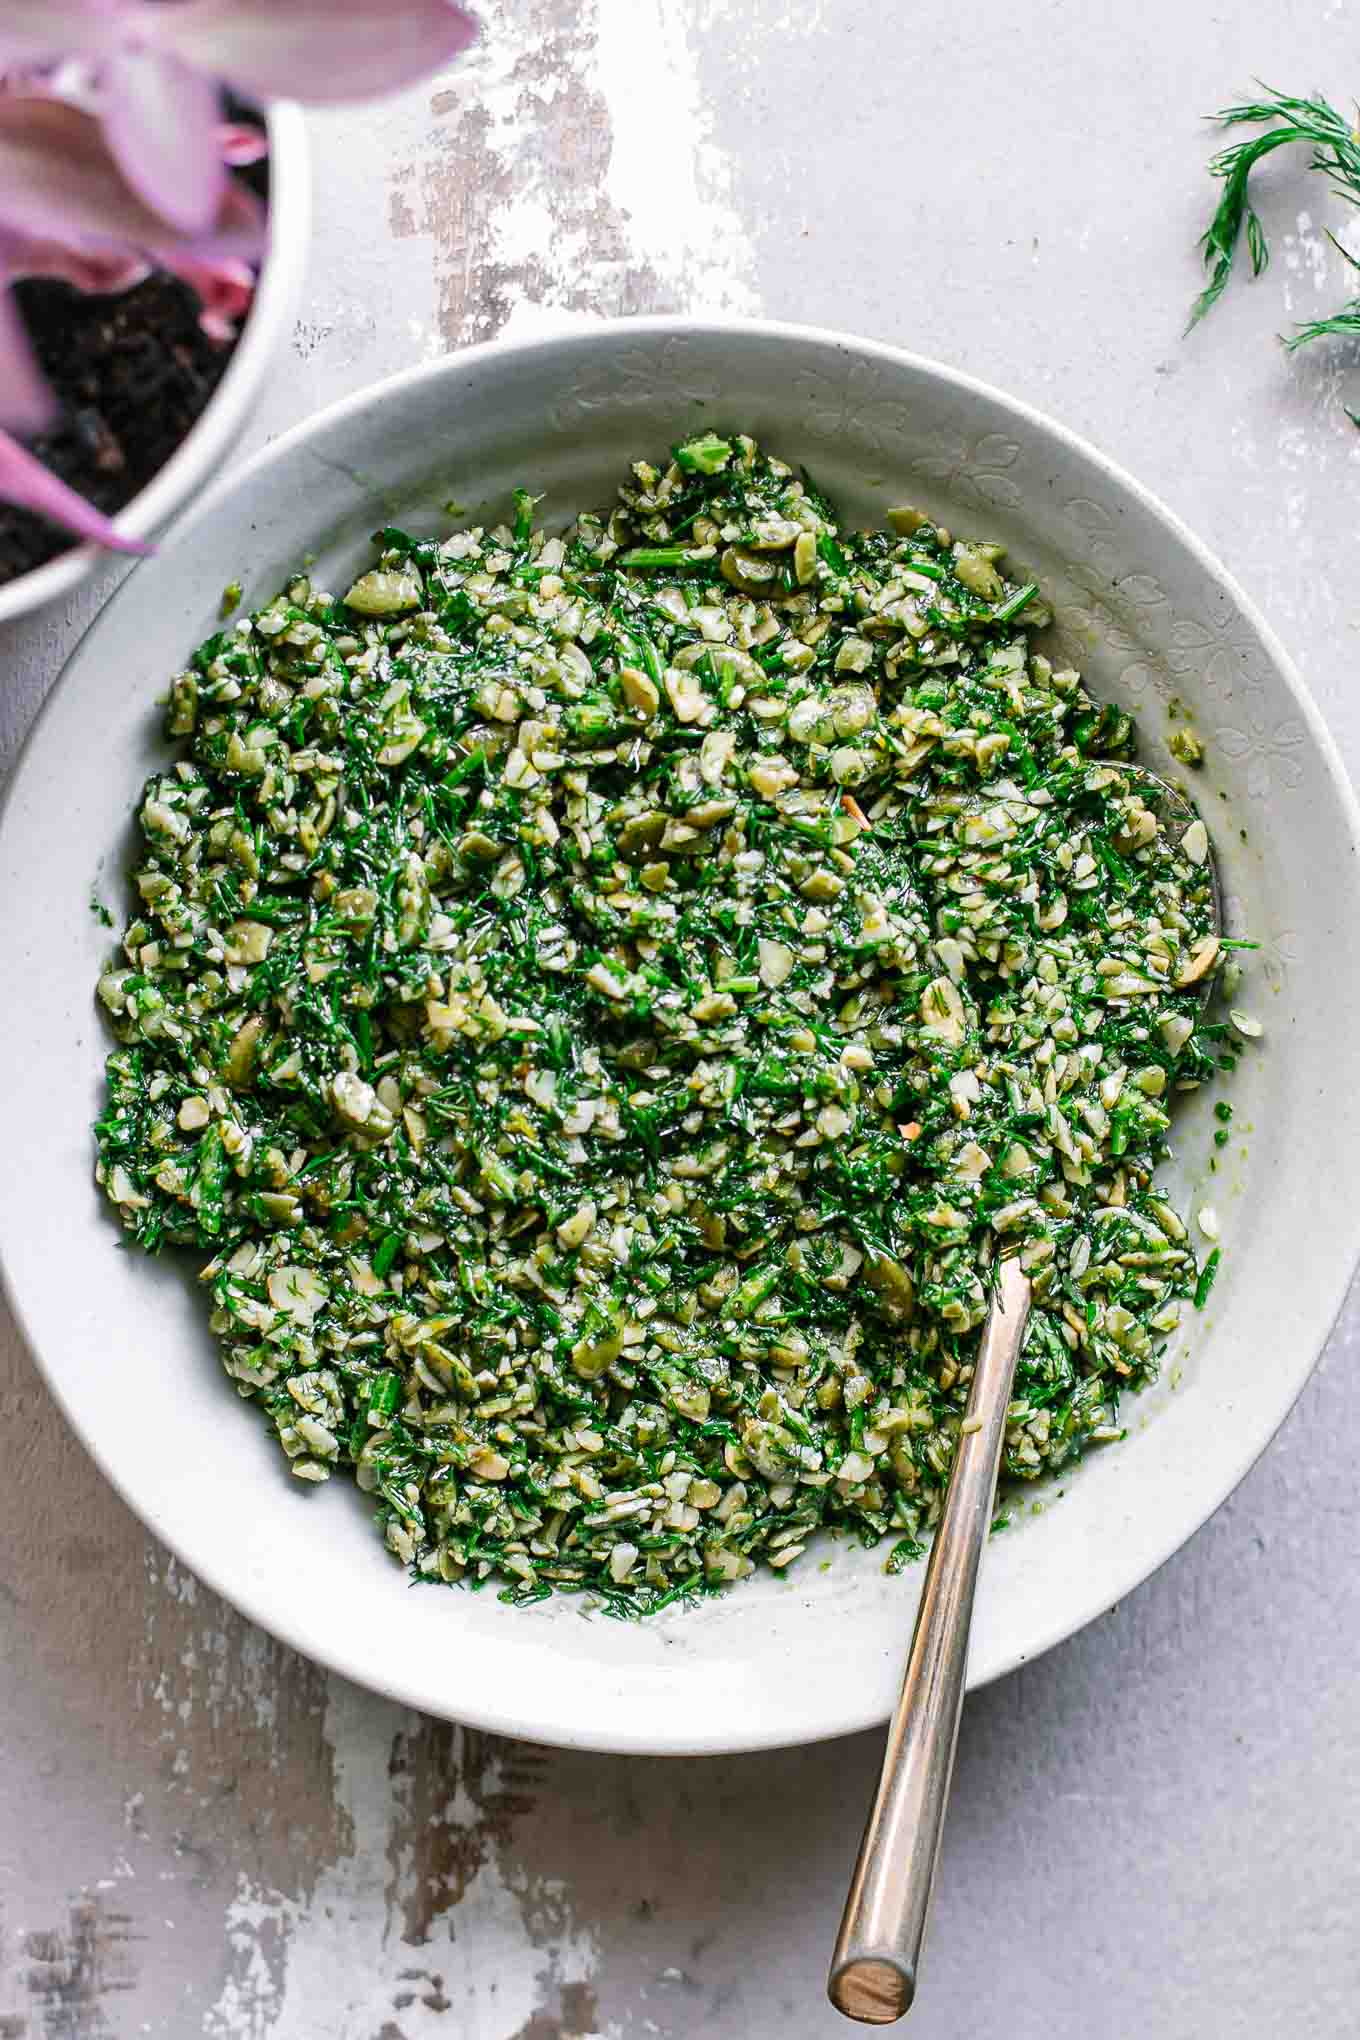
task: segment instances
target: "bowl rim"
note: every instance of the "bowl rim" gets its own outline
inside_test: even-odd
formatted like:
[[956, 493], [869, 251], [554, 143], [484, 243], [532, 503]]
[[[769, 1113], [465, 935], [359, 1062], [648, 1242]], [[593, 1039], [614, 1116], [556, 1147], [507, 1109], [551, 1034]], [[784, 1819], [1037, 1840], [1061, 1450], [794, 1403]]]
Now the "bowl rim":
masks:
[[[311, 435], [412, 387], [460, 374], [491, 358], [529, 357], [584, 343], [604, 347], [641, 336], [667, 339], [743, 337], [780, 345], [791, 341], [834, 349], [918, 373], [994, 406], [1094, 465], [1113, 486], [1137, 500], [1235, 602], [1285, 684], [1327, 775], [1353, 846], [1360, 855], [1360, 806], [1338, 749], [1292, 658], [1250, 595], [1177, 514], [1101, 449], [1035, 407], [960, 369], [906, 349], [841, 331], [776, 320], [663, 314], [610, 320], [517, 340], [490, 340], [382, 379], [321, 408], [232, 468], [185, 508], [168, 532], [166, 549], [266, 467], [287, 463]], [[1205, 1502], [1197, 1497], [1191, 1520], [1177, 1519], [1152, 1551], [1134, 1559], [1125, 1575], [1074, 1598], [1018, 1647], [980, 1668], [970, 1658], [967, 1687], [974, 1691], [1048, 1651], [1108, 1611], [1165, 1565], [1227, 1500], [1276, 1436], [1321, 1357], [1360, 1261], [1360, 1228], [1327, 1293], [1310, 1298], [1311, 1332], [1271, 1406], [1268, 1425], [1249, 1429]], [[11, 1273], [8, 1240], [0, 1233], [0, 1288], [44, 1383], [98, 1469], [141, 1522], [213, 1591], [284, 1644], [360, 1685], [417, 1710], [441, 1713], [441, 1702], [415, 1680], [375, 1664], [342, 1644], [318, 1641], [304, 1609], [290, 1609], [167, 1533], [106, 1461], [100, 1439], [85, 1428], [48, 1365]], [[459, 1695], [457, 1720], [480, 1729], [536, 1742], [622, 1754], [713, 1755], [789, 1746], [789, 1738], [747, 1722], [738, 1731], [661, 1733], [647, 1727], [556, 1734], [539, 1713], [498, 1705], [483, 1708]], [[106, 603], [82, 632], [24, 739], [0, 802], [0, 847], [16, 790], [68, 670], [108, 609]], [[880, 1706], [865, 1707], [851, 1690], [839, 1712], [797, 1739], [797, 1747], [862, 1731], [886, 1718]], [[139, 575], [142, 562], [113, 591], [112, 603], [136, 601]]]
[[[148, 483], [111, 521], [123, 537], [147, 539], [212, 477], [229, 456], [262, 385], [269, 362], [293, 321], [306, 265], [312, 207], [310, 157], [303, 110], [292, 102], [277, 102], [265, 114], [271, 174], [267, 248], [250, 310], [221, 381], [190, 431]], [[107, 548], [87, 540], [0, 587], [0, 624], [16, 620], [69, 593], [112, 556]]]

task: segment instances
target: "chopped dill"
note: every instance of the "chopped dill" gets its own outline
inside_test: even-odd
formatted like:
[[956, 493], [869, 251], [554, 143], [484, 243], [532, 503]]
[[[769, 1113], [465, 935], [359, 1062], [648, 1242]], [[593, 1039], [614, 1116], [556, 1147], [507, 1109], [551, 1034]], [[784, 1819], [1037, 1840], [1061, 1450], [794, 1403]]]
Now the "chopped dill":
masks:
[[[1260, 164], [1279, 149], [1300, 144], [1309, 150], [1308, 166], [1350, 205], [1360, 205], [1360, 118], [1343, 116], [1324, 96], [1298, 97], [1262, 85], [1263, 97], [1232, 106], [1211, 117], [1220, 127], [1255, 126], [1263, 131], [1221, 149], [1209, 162], [1210, 173], [1224, 186], [1215, 212], [1198, 245], [1210, 279], [1192, 307], [1187, 331], [1201, 320], [1224, 291], [1243, 241], [1253, 276], [1259, 276], [1269, 264], [1269, 248], [1265, 230], [1252, 201], [1251, 178]], [[1360, 295], [1326, 316], [1298, 324], [1282, 341], [1289, 353], [1318, 340], [1360, 338]], [[1360, 269], [1360, 261], [1329, 231], [1328, 238], [1350, 268]], [[1345, 411], [1353, 423], [1360, 423], [1352, 410]]]
[[346, 1472], [370, 1498], [386, 1544], [417, 1578], [488, 1589], [517, 1606], [574, 1593], [612, 1617], [650, 1616], [801, 1558], [828, 1530], [887, 1548], [890, 1573], [914, 1561], [939, 1517], [1001, 1242], [1020, 1253], [1035, 1293], [1004, 1452], [1007, 1482], [1029, 1481], [1112, 1439], [1120, 1391], [1151, 1381], [1185, 1304], [1211, 1281], [1159, 1186], [1175, 1101], [1248, 1053], [1203, 1015], [1202, 989], [1217, 968], [1211, 872], [1164, 829], [1133, 772], [1134, 725], [1032, 642], [1049, 609], [996, 543], [953, 538], [920, 510], [891, 510], [886, 531], [846, 529], [816, 489], [741, 433], [710, 430], [631, 470], [615, 503], [551, 535], [522, 488], [506, 522], [431, 539], [383, 528], [371, 566], [339, 598], [300, 572], [270, 603], [206, 640], [171, 684], [166, 730], [176, 748], [143, 788], [129, 918], [98, 988], [115, 1036], [96, 1135], [98, 1180], [137, 1245], [195, 1252], [224, 1366], [305, 1483]]

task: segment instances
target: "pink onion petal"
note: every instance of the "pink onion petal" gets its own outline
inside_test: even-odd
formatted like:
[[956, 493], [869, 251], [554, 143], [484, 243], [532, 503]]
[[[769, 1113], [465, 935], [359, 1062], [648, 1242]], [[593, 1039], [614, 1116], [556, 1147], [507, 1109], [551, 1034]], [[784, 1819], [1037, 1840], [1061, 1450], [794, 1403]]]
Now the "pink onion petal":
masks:
[[0, 96], [0, 216], [5, 226], [33, 238], [59, 240], [84, 249], [113, 246], [150, 248], [168, 239], [166, 224], [127, 184], [110, 151], [97, 119], [82, 111], [52, 99]]
[[24, 65], [45, 65], [77, 53], [102, 55], [117, 41], [126, 0], [4, 0], [0, 24], [0, 68], [9, 69]]
[[235, 339], [240, 323], [250, 309], [256, 286], [255, 272], [249, 265], [238, 262], [209, 263], [187, 258], [171, 259], [167, 264], [182, 281], [195, 291], [200, 303], [199, 325], [211, 339], [226, 344]]
[[238, 326], [232, 321], [205, 307], [200, 312], [198, 322], [200, 329], [207, 340], [221, 347], [230, 346], [237, 336]]
[[169, 262], [182, 258], [192, 258], [207, 262], [245, 261], [260, 266], [268, 249], [268, 218], [264, 202], [240, 179], [228, 178], [216, 224], [210, 232], [169, 247], [162, 245], [158, 252], [158, 260]]
[[155, 549], [148, 544], [120, 533], [108, 519], [46, 468], [6, 432], [0, 431], [0, 498], [45, 517], [82, 538], [124, 553], [146, 555]]
[[50, 428], [58, 413], [57, 401], [43, 374], [11, 291], [5, 286], [0, 289], [0, 425], [30, 438]]
[[228, 80], [235, 88], [261, 98], [284, 96], [315, 104], [368, 99], [419, 80], [464, 50], [478, 34], [476, 20], [453, 0], [176, 0], [176, 4], [145, 5], [139, 17], [139, 34], [190, 65]]
[[[91, 115], [53, 100], [0, 95], [0, 228], [29, 240], [58, 241], [84, 253], [140, 250], [158, 259], [185, 246], [125, 181], [97, 122]], [[215, 227], [192, 241], [193, 252], [206, 259], [251, 259], [262, 254], [266, 239], [263, 209], [256, 198], [234, 180], [228, 180]]]
[[120, 293], [143, 281], [150, 271], [150, 264], [136, 252], [113, 248], [85, 253], [52, 240], [37, 240], [15, 235], [0, 237], [4, 263], [14, 276], [37, 276], [65, 280], [86, 295]]
[[266, 158], [269, 151], [268, 135], [263, 128], [251, 124], [231, 122], [218, 124], [217, 141], [223, 161], [233, 167], [248, 167]]
[[101, 70], [99, 106], [105, 137], [128, 185], [154, 212], [182, 234], [206, 231], [217, 215], [227, 177], [215, 131], [221, 112], [221, 92], [215, 81], [192, 70], [174, 56], [130, 45], [112, 54]]

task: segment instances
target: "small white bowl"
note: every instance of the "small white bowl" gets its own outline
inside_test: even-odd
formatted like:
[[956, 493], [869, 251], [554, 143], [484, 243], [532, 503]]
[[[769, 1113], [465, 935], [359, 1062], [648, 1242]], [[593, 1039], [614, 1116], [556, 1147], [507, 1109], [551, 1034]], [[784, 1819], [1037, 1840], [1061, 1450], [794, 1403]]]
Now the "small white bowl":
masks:
[[[121, 535], [147, 539], [214, 477], [233, 452], [262, 389], [269, 366], [291, 331], [307, 259], [311, 220], [311, 167], [304, 117], [299, 106], [281, 102], [267, 110], [270, 180], [268, 249], [250, 311], [230, 361], [210, 401], [180, 446], [144, 489], [112, 520]], [[105, 548], [87, 542], [0, 586], [0, 624], [28, 613], [75, 588], [108, 554]]]
[[215, 484], [117, 594], [77, 651], [29, 740], [0, 823], [0, 954], [5, 960], [0, 1247], [9, 1295], [54, 1393], [110, 1480], [193, 1571], [280, 1637], [349, 1676], [431, 1713], [546, 1742], [627, 1751], [710, 1752], [808, 1741], [867, 1726], [889, 1711], [922, 1571], [886, 1578], [883, 1553], [827, 1540], [782, 1578], [766, 1573], [720, 1598], [637, 1625], [585, 1616], [580, 1600], [509, 1609], [490, 1592], [408, 1588], [347, 1482], [305, 1491], [223, 1376], [206, 1330], [205, 1298], [175, 1268], [117, 1248], [118, 1234], [93, 1185], [90, 1123], [99, 1107], [105, 1038], [92, 993], [109, 941], [86, 907], [92, 879], [121, 919], [131, 813], [142, 778], [164, 759], [154, 699], [216, 619], [222, 584], [239, 576], [257, 601], [311, 553], [321, 582], [340, 589], [382, 522], [440, 531], [448, 498], [502, 515], [514, 484], [545, 490], [550, 523], [607, 500], [634, 457], [659, 454], [699, 424], [746, 428], [815, 477], [850, 520], [877, 525], [889, 503], [927, 504], [959, 533], [1004, 540], [1056, 601], [1058, 650], [1082, 663], [1095, 690], [1140, 712], [1145, 762], [1183, 778], [1165, 747], [1175, 702], [1196, 721], [1209, 750], [1197, 789], [1215, 841], [1234, 931], [1259, 940], [1239, 1001], [1266, 1024], [1234, 1080], [1232, 1141], [1216, 1150], [1211, 1099], [1194, 1096], [1177, 1123], [1177, 1194], [1193, 1208], [1212, 1200], [1225, 1236], [1221, 1279], [1155, 1388], [1125, 1403], [1129, 1436], [1051, 1482], [1038, 1517], [1023, 1494], [985, 1556], [970, 1662], [975, 1685], [1048, 1648], [1136, 1587], [1212, 1513], [1263, 1449], [1303, 1385], [1340, 1306], [1355, 1256], [1360, 1195], [1360, 817], [1332, 745], [1289, 660], [1249, 600], [1177, 519], [1092, 448], [1026, 407], [949, 369], [867, 342], [801, 329], [655, 319], [466, 352], [333, 405]]

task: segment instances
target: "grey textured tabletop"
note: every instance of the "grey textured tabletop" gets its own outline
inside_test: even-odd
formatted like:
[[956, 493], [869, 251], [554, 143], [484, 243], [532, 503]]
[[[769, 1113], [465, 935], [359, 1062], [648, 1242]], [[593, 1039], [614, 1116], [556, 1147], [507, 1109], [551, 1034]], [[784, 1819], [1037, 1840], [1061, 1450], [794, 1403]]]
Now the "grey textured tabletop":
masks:
[[[1276, 260], [1262, 281], [1234, 286], [1207, 327], [1182, 340], [1208, 191], [1203, 114], [1260, 77], [1343, 101], [1357, 86], [1353, 0], [1150, 0], [1130, 11], [1065, 0], [978, 0], [962, 14], [847, 0], [500, 0], [477, 57], [401, 102], [313, 120], [318, 212], [307, 298], [250, 443], [387, 372], [474, 340], [587, 316], [673, 309], [753, 312], [858, 330], [955, 363], [1052, 412], [1130, 467], [1215, 548], [1261, 603], [1299, 662], [1353, 770], [1360, 758], [1360, 594], [1355, 571], [1360, 356], [1322, 349], [1288, 361], [1274, 334], [1346, 295], [1344, 267], [1320, 229], [1345, 222], [1298, 162], [1277, 159], [1262, 189]], [[368, 1695], [292, 1656], [197, 1585], [129, 1515], [66, 1432], [10, 1326], [0, 1339], [0, 2034], [4, 2039], [565, 2040], [570, 2035], [812, 2037], [847, 2030], [823, 2001], [824, 1965], [878, 1755], [877, 1737], [744, 1759], [661, 1762], [557, 1755], [459, 1732]], [[1360, 1510], [1354, 1473], [1360, 1391], [1349, 1380], [1360, 1320], [1351, 1308], [1282, 1435], [1229, 1503], [1154, 1580], [1067, 1645], [968, 1702], [916, 2035], [1041, 2040], [1336, 2040], [1357, 2030], [1355, 1777], [1360, 1761]], [[116, 568], [64, 607], [0, 635], [0, 760], [7, 763]]]

